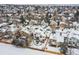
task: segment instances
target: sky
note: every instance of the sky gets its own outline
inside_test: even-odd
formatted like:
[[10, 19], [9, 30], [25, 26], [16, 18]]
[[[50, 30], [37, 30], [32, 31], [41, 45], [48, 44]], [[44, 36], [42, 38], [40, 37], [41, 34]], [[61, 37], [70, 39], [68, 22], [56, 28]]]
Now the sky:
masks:
[[79, 4], [79, 1], [77, 0], [0, 0], [0, 4]]

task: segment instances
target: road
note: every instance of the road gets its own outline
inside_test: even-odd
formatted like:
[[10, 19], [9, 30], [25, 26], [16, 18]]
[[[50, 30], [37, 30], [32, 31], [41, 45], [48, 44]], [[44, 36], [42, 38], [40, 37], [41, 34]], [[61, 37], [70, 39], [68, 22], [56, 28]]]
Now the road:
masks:
[[34, 50], [27, 48], [23, 48], [17, 47], [13, 45], [2, 43], [0, 43], [0, 55], [56, 55], [54, 54], [53, 54], [45, 52]]

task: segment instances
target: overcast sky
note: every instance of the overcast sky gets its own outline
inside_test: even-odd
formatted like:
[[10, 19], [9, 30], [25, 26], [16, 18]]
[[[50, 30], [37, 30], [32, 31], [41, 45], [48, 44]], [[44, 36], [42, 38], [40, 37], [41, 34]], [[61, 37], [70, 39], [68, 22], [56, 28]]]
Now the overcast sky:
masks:
[[0, 0], [0, 4], [79, 4], [79, 1], [77, 0]]

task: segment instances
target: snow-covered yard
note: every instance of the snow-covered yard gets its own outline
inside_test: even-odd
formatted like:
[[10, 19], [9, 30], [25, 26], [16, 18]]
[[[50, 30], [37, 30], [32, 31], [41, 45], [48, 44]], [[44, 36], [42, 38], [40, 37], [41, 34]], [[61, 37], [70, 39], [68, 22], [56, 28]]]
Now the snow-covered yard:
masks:
[[78, 49], [74, 48], [68, 48], [68, 55], [79, 55], [79, 47]]

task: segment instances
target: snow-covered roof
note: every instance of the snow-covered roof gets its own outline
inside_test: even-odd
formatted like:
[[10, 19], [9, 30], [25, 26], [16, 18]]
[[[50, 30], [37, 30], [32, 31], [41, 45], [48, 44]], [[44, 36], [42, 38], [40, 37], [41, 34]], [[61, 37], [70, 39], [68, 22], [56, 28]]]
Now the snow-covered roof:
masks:
[[0, 27], [3, 26], [8, 25], [8, 23], [2, 23], [1, 22]]

